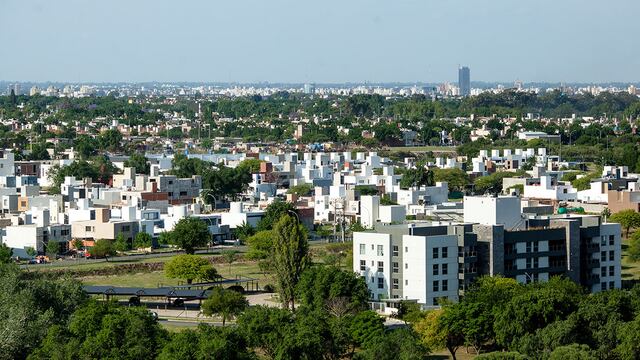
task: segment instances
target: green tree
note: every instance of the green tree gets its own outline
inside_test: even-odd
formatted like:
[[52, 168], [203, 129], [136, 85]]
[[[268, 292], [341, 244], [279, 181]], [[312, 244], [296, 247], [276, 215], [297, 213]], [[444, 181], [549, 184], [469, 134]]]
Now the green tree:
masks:
[[507, 172], [497, 172], [492, 174], [476, 178], [474, 182], [475, 188], [476, 193], [480, 193], [480, 194], [488, 192], [494, 194], [498, 194], [502, 191], [503, 179], [507, 177], [513, 177], [515, 173]]
[[243, 223], [235, 228], [233, 232], [235, 237], [242, 243], [246, 243], [248, 238], [255, 234], [255, 228], [246, 222], [243, 221]]
[[625, 237], [629, 237], [630, 230], [640, 227], [640, 215], [637, 211], [630, 209], [626, 209], [628, 210], [623, 210], [614, 214], [610, 216], [609, 221], [619, 223], [625, 231]]
[[298, 196], [307, 196], [311, 194], [313, 190], [313, 185], [304, 183], [303, 184], [299, 184], [292, 187], [287, 190], [288, 195], [289, 194], [294, 194]]
[[262, 230], [264, 231], [259, 231], [253, 235], [247, 238], [247, 243], [249, 248], [246, 257], [252, 260], [258, 260], [270, 258], [272, 254], [273, 248], [273, 244], [274, 234], [272, 230]]
[[61, 248], [61, 244], [57, 242], [53, 241], [48, 241], [46, 245], [46, 252], [49, 257], [55, 258], [60, 252]]
[[3, 264], [0, 268], [0, 316], [3, 320], [0, 324], [0, 331], [2, 342], [0, 349], [0, 359], [25, 359], [36, 348], [41, 344], [49, 329], [57, 325], [64, 326], [76, 308], [87, 300], [87, 294], [83, 291], [81, 282], [67, 278], [53, 278], [41, 274], [37, 276], [22, 271], [16, 266]]
[[89, 253], [94, 257], [99, 258], [103, 258], [109, 256], [115, 255], [115, 250], [113, 246], [113, 242], [110, 240], [104, 239], [100, 239], [95, 241], [94, 246], [89, 249]]
[[205, 222], [195, 217], [187, 217], [179, 220], [177, 224], [175, 225], [171, 235], [173, 243], [183, 249], [188, 254], [194, 254], [197, 247], [203, 247], [207, 245], [211, 239], [211, 235]]
[[228, 269], [230, 275], [231, 273], [231, 266], [238, 258], [238, 251], [234, 250], [223, 250], [221, 254], [223, 258], [228, 265]]
[[32, 247], [26, 247], [25, 250], [26, 254], [30, 257], [32, 258], [36, 256], [37, 255], [37, 251]]
[[233, 290], [228, 290], [216, 287], [212, 291], [208, 298], [203, 302], [202, 307], [203, 313], [207, 316], [220, 315], [222, 318], [222, 325], [224, 326], [227, 319], [235, 317], [244, 311], [249, 305], [247, 299], [240, 293]]
[[332, 266], [315, 266], [307, 269], [302, 273], [296, 288], [296, 297], [300, 306], [305, 306], [314, 309], [327, 309], [333, 316], [342, 316], [348, 314], [354, 314], [367, 309], [367, 302], [370, 297], [369, 291], [363, 278], [352, 272], [341, 270]]
[[629, 256], [629, 257], [632, 261], [636, 261], [640, 260], [640, 232], [635, 232], [630, 238], [627, 252]]
[[295, 307], [295, 290], [303, 271], [305, 270], [309, 262], [307, 234], [303, 226], [299, 223], [295, 217], [289, 215], [285, 215], [274, 225], [274, 254], [273, 263], [276, 275], [279, 296], [284, 307], [294, 309]]
[[132, 167], [136, 169], [136, 173], [149, 175], [150, 171], [150, 164], [147, 158], [143, 155], [139, 153], [135, 152], [124, 162], [124, 167]]
[[549, 360], [596, 360], [599, 358], [594, 355], [589, 346], [582, 344], [571, 344], [573, 345], [561, 346], [556, 348], [551, 352], [549, 356]]
[[361, 352], [357, 354], [356, 359], [367, 360], [410, 360], [425, 359], [428, 351], [421, 343], [416, 333], [409, 328], [399, 328], [401, 329], [387, 331], [384, 336], [377, 341], [371, 343]]
[[80, 239], [74, 239], [72, 242], [72, 246], [77, 250], [81, 250], [84, 249], [84, 242]]
[[136, 307], [124, 307], [108, 302], [89, 301], [87, 304], [75, 311], [67, 327], [53, 327], [48, 333], [43, 345], [32, 354], [31, 359], [58, 358], [129, 359], [153, 358], [158, 352], [167, 337], [166, 333], [147, 309]]
[[163, 347], [161, 352], [158, 357], [159, 360], [172, 360], [176, 359], [187, 360], [214, 359], [227, 360], [250, 360], [255, 359], [255, 355], [248, 347], [245, 339], [236, 328], [230, 327], [219, 327], [206, 325], [201, 323], [196, 330], [185, 330], [171, 334], [170, 339]]
[[447, 182], [450, 191], [462, 191], [469, 182], [469, 179], [467, 175], [463, 170], [456, 168], [450, 169], [434, 169], [434, 180], [437, 182]]
[[255, 174], [260, 172], [260, 164], [265, 161], [263, 161], [258, 159], [251, 158], [247, 158], [238, 164], [238, 168], [246, 171], [251, 174]]
[[148, 248], [152, 247], [152, 243], [153, 241], [152, 236], [145, 232], [139, 232], [138, 234], [137, 232], [134, 242], [134, 247], [139, 249], [142, 248]]
[[403, 174], [400, 182], [400, 186], [402, 189], [417, 188], [424, 186], [431, 186], [435, 185], [434, 176], [433, 171], [421, 167], [416, 169], [409, 169]]
[[6, 245], [7, 244], [2, 243], [1, 245], [0, 243], [0, 264], [6, 264], [11, 262], [12, 260], [12, 256], [13, 252], [11, 248]]
[[384, 322], [383, 318], [373, 311], [368, 310], [357, 313], [350, 321], [348, 330], [355, 345], [359, 347], [370, 347], [375, 342], [380, 340], [384, 335]]
[[218, 275], [216, 271], [206, 258], [201, 257], [194, 255], [185, 254], [175, 256], [171, 261], [167, 262], [164, 269], [165, 271], [165, 275], [170, 278], [177, 278], [186, 280], [188, 284], [191, 284], [194, 279], [207, 280], [214, 280]]
[[277, 222], [281, 219], [283, 215], [287, 215], [288, 213], [295, 212], [295, 208], [293, 204], [289, 202], [285, 202], [280, 200], [276, 200], [268, 205], [264, 213], [262, 218], [259, 222], [257, 226], [257, 231], [271, 230], [275, 224]]
[[236, 322], [240, 332], [247, 341], [249, 346], [257, 349], [272, 359], [287, 358], [287, 351], [285, 339], [289, 338], [294, 326], [294, 319], [293, 315], [289, 310], [259, 305], [250, 307], [243, 312], [238, 318]]
[[124, 252], [130, 250], [131, 250], [131, 244], [125, 237], [123, 233], [119, 233], [121, 234], [118, 234], [113, 244], [115, 250], [119, 252]]

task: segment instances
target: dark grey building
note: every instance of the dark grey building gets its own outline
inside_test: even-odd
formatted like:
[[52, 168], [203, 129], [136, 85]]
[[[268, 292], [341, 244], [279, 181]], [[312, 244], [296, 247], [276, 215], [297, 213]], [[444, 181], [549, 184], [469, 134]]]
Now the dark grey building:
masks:
[[471, 94], [470, 79], [470, 69], [465, 66], [461, 66], [463, 67], [459, 67], [458, 80], [458, 86], [460, 91], [460, 95], [463, 96], [468, 96]]

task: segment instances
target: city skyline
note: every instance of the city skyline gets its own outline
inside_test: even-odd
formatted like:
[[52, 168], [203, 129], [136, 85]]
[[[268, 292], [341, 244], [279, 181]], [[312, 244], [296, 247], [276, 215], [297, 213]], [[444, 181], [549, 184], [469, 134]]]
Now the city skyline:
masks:
[[548, 82], [583, 83], [636, 82], [640, 79], [636, 70], [640, 64], [640, 50], [628, 44], [623, 36], [610, 37], [613, 23], [617, 33], [633, 33], [633, 15], [640, 10], [640, 3], [626, 0], [615, 4], [591, 3], [569, 0], [559, 4], [546, 0], [534, 3], [516, 4], [505, 0], [472, 2], [457, 1], [444, 3], [407, 1], [396, 4], [356, 1], [346, 3], [331, 1], [320, 4], [301, 4], [289, 1], [260, 2], [250, 1], [216, 4], [195, 1], [178, 6], [167, 2], [127, 2], [89, 3], [73, 0], [65, 0], [52, 4], [48, 2], [5, 3], [0, 14], [0, 37], [7, 55], [0, 58], [0, 79], [9, 81], [106, 82], [163, 82], [314, 83], [455, 82], [455, 66], [462, 63], [474, 70], [474, 80], [493, 82]]

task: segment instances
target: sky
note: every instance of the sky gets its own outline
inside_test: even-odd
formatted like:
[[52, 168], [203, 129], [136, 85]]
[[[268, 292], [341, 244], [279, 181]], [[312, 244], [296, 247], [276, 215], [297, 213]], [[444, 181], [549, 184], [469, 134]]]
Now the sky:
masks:
[[507, 82], [636, 82], [640, 80], [640, 48], [638, 39], [640, 4], [638, 0], [324, 0], [103, 0], [0, 0], [0, 80], [15, 81], [108, 82], [280, 82], [289, 83], [402, 82], [406, 83], [456, 81], [458, 64], [470, 66], [472, 81]]

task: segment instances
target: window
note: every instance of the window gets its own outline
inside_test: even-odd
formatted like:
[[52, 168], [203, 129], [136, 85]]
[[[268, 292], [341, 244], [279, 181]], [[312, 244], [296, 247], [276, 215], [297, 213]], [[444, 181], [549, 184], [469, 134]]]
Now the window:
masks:
[[601, 267], [601, 277], [605, 277], [607, 273], [607, 267]]
[[439, 248], [435, 247], [432, 250], [432, 256], [435, 260], [436, 259], [439, 257]]
[[442, 283], [442, 291], [448, 291], [448, 280], [443, 280]]
[[606, 282], [602, 282], [601, 285], [601, 290], [603, 291], [607, 290], [607, 284]]
[[611, 277], [615, 276], [615, 270], [614, 266], [610, 266], [609, 269], [609, 276]]
[[384, 262], [380, 261], [378, 261], [377, 266], [377, 271], [380, 272], [384, 272]]
[[397, 246], [393, 246], [393, 251], [392, 256], [399, 256], [399, 247]]
[[399, 289], [399, 281], [400, 280], [396, 279], [391, 280], [393, 281], [393, 289]]
[[90, 226], [85, 226], [85, 230], [86, 232], [90, 232], [92, 231], [92, 227]]
[[532, 259], [530, 258], [526, 258], [526, 269], [531, 269], [532, 265]]
[[435, 280], [437, 281], [433, 281], [432, 288], [434, 292], [438, 292], [439, 290], [439, 281]]
[[124, 226], [122, 228], [123, 233], [124, 232], [129, 232], [130, 230], [130, 226], [128, 225]]
[[378, 289], [383, 289], [384, 287], [384, 278], [379, 277], [378, 279], [377, 277], [377, 283], [378, 283], [377, 285]]
[[533, 268], [536, 269], [539, 267], [539, 257], [538, 259], [537, 257], [533, 259]]
[[383, 252], [383, 245], [377, 245], [377, 254], [378, 256], [382, 256], [384, 255]]
[[408, 280], [405, 280], [405, 286], [408, 285]]
[[607, 252], [605, 251], [601, 251], [601, 261], [603, 262], [607, 260]]
[[442, 250], [442, 258], [447, 258], [448, 256], [448, 249], [447, 247], [443, 247]]
[[393, 273], [398, 273], [399, 271], [399, 266], [398, 262], [394, 262], [392, 263]]
[[366, 261], [364, 260], [360, 260], [360, 270], [362, 271], [366, 271]]
[[612, 246], [615, 244], [615, 236], [613, 235], [609, 235], [609, 245]]
[[442, 264], [442, 275], [447, 275], [448, 273], [448, 264]]
[[437, 298], [433, 298], [433, 306], [438, 306], [438, 300]]
[[361, 255], [365, 255], [366, 249], [366, 245], [364, 244], [360, 244], [359, 247], [360, 249], [359, 254]]
[[432, 274], [435, 276], [439, 275], [439, 266], [438, 264], [434, 264], [433, 267]]
[[464, 257], [464, 248], [462, 246], [458, 246], [458, 257]]
[[526, 253], [530, 253], [532, 249], [532, 243], [530, 242], [526, 242]]
[[539, 245], [537, 241], [533, 243], [533, 252], [538, 252], [539, 248]]
[[605, 246], [607, 243], [606, 238], [605, 236], [601, 236], [601, 240], [600, 244], [601, 246]]
[[405, 263], [405, 269], [408, 269], [408, 263]]
[[609, 261], [614, 261], [614, 255], [615, 253], [612, 249], [609, 253]]
[[612, 281], [610, 281], [609, 284], [609, 289], [614, 289], [615, 287], [615, 283]]
[[405, 253], [409, 252], [408, 251], [408, 247], [405, 247]]

